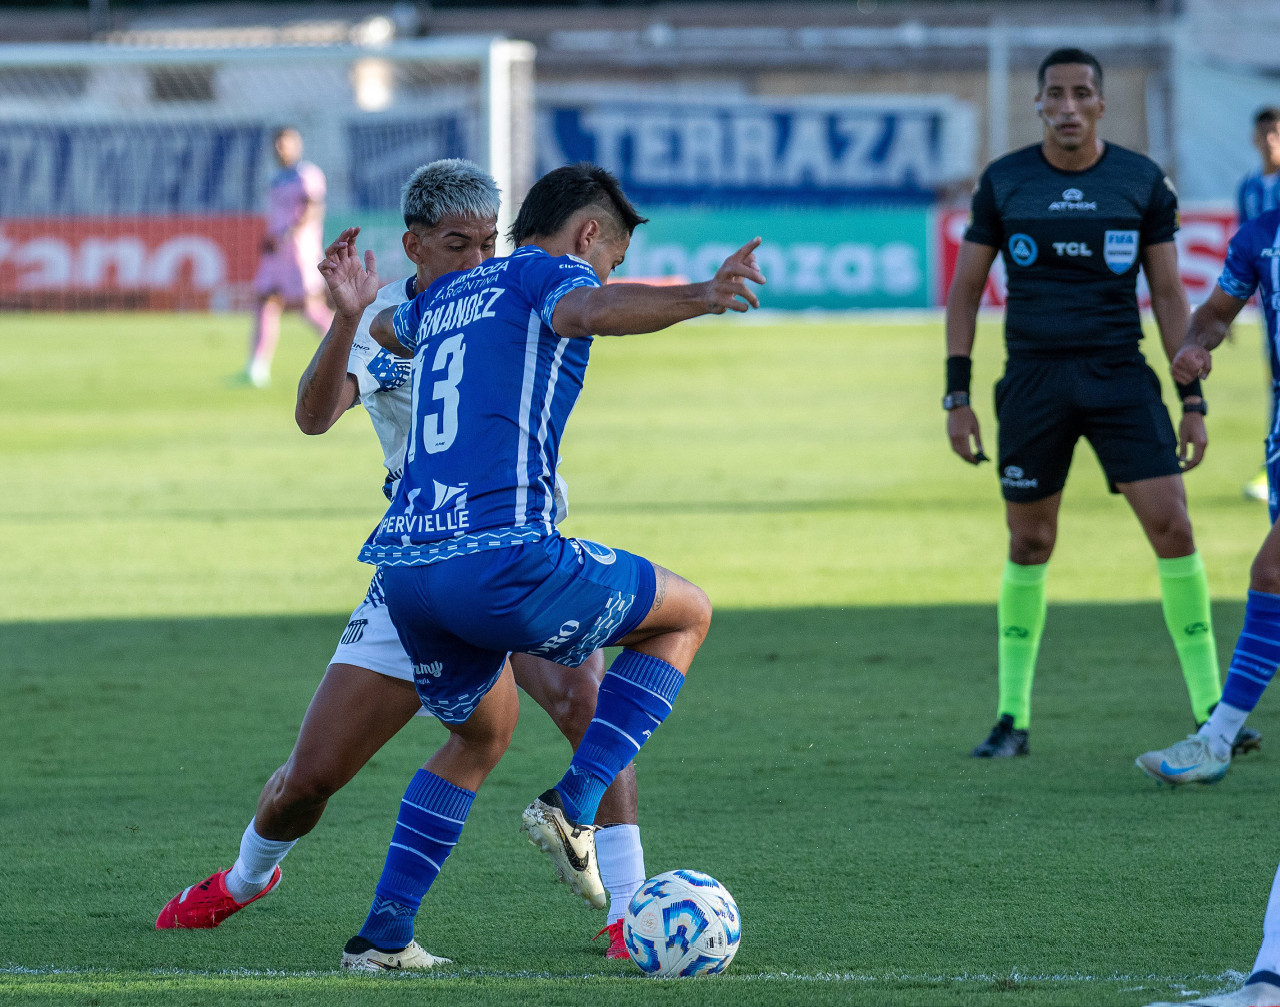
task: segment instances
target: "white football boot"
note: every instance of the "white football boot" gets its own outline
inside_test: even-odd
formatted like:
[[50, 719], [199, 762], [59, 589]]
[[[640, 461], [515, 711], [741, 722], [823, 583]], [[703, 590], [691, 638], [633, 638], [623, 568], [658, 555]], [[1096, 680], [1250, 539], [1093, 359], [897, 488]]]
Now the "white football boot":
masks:
[[[348, 942], [341, 959], [341, 968], [349, 970], [375, 972], [403, 970], [429, 970], [438, 965], [451, 963], [450, 959], [432, 955], [424, 950], [414, 939], [400, 951], [382, 951], [373, 946], [366, 940], [357, 937]], [[369, 945], [359, 950], [364, 945]]]
[[1264, 982], [1252, 982], [1233, 992], [1188, 1001], [1151, 1003], [1148, 1007], [1280, 1007], [1280, 987]]
[[594, 837], [595, 827], [578, 825], [567, 819], [558, 793], [552, 788], [533, 801], [523, 812], [521, 831], [531, 843], [547, 853], [561, 879], [592, 908], [602, 910], [608, 906], [608, 897], [599, 873]]
[[1230, 756], [1221, 760], [1213, 752], [1207, 741], [1197, 734], [1193, 734], [1165, 749], [1146, 752], [1135, 760], [1137, 767], [1157, 781], [1174, 785], [1193, 783], [1209, 784], [1218, 782], [1226, 775], [1231, 763]]

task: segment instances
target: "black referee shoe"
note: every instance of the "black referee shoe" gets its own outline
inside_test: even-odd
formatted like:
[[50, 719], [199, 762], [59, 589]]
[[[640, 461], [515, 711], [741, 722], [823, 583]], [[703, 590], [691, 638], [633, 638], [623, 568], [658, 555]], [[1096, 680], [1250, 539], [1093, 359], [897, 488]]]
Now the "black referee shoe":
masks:
[[978, 758], [1003, 758], [1029, 755], [1028, 729], [1015, 729], [1013, 715], [1005, 714], [1000, 717], [985, 741], [971, 751], [971, 756]]

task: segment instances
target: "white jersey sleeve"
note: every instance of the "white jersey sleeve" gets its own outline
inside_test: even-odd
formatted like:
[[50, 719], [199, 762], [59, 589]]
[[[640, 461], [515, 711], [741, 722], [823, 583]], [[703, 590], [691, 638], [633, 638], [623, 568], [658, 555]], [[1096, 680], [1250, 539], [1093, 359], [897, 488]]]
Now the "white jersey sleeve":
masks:
[[384, 492], [391, 497], [401, 475], [411, 423], [411, 360], [389, 353], [368, 333], [372, 320], [385, 308], [397, 306], [407, 300], [412, 292], [413, 277], [397, 279], [382, 287], [373, 303], [365, 310], [354, 338], [346, 371], [356, 379], [360, 401], [368, 413], [384, 453], [384, 464], [388, 471]]

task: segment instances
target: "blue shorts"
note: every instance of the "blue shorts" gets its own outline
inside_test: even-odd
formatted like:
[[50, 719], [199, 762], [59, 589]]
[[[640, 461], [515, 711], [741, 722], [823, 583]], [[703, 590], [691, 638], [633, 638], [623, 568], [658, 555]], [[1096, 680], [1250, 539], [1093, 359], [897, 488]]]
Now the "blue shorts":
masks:
[[641, 557], [592, 542], [553, 535], [540, 541], [458, 557], [432, 564], [383, 568], [383, 579], [387, 605], [401, 641], [413, 665], [415, 687], [425, 708], [445, 723], [463, 723], [497, 681], [509, 653], [528, 653], [576, 668], [598, 649], [623, 639], [648, 615], [654, 600], [656, 581], [653, 564]]

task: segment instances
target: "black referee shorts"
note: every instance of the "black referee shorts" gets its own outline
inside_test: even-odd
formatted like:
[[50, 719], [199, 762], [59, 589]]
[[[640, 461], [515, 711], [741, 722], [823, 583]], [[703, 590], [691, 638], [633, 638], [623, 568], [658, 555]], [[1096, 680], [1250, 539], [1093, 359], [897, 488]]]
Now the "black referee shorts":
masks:
[[1083, 435], [1091, 444], [1114, 492], [1118, 484], [1181, 473], [1175, 432], [1161, 397], [1159, 379], [1137, 352], [1119, 354], [1086, 353], [1078, 356], [1010, 357], [995, 390], [999, 448], [999, 476], [1006, 501], [1031, 503], [1060, 492], [1065, 484], [1076, 442]]

